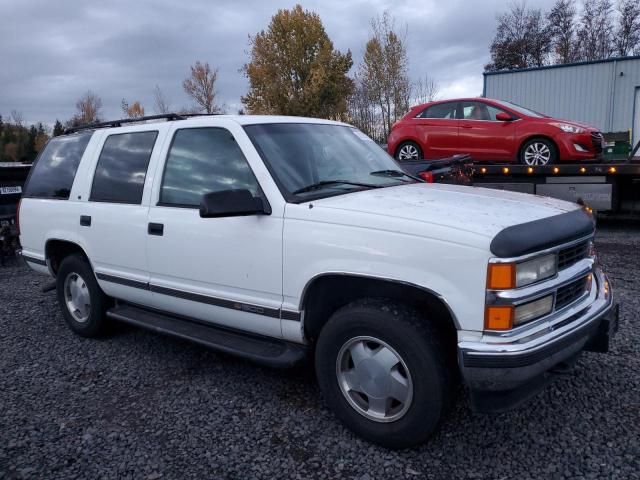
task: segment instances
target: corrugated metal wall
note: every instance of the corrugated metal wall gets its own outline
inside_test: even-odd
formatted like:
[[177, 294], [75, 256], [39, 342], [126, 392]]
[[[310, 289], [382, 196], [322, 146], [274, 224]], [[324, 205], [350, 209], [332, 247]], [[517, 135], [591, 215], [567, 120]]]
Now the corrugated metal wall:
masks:
[[640, 86], [640, 57], [596, 63], [570, 65], [554, 68], [545, 68], [485, 75], [485, 97], [510, 101], [551, 116], [592, 124], [605, 132], [615, 132], [626, 131], [632, 128], [635, 88]]

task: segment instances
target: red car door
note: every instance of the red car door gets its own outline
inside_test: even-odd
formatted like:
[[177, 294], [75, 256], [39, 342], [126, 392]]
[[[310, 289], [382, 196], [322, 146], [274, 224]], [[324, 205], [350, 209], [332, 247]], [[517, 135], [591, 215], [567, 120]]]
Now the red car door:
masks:
[[420, 145], [423, 151], [423, 155], [425, 159], [435, 159], [449, 156], [459, 153], [458, 134], [459, 121], [457, 118], [457, 112], [458, 102], [445, 102], [431, 105], [424, 110], [412, 120], [415, 126]]
[[516, 158], [515, 145], [515, 121], [501, 121], [496, 118], [498, 113], [508, 113], [488, 103], [477, 101], [464, 101], [461, 107], [461, 117], [458, 137], [459, 145], [459, 153], [469, 153], [474, 161], [512, 161]]

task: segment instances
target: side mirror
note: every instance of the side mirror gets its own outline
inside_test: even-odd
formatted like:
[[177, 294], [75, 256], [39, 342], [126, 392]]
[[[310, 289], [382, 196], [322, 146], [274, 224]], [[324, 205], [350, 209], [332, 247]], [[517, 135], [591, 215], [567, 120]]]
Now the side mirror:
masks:
[[500, 112], [496, 114], [496, 120], [499, 121], [508, 122], [514, 120], [512, 116], [509, 114], [505, 112]]
[[200, 205], [200, 217], [205, 218], [213, 218], [239, 216], [260, 215], [271, 215], [271, 208], [262, 198], [254, 197], [248, 189], [234, 189], [208, 193], [203, 196]]

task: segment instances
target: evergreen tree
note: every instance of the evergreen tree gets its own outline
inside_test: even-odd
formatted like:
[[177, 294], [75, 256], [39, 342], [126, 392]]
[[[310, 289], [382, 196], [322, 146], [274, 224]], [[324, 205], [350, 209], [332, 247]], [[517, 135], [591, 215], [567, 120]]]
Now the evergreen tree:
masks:
[[63, 134], [65, 129], [63, 125], [57, 118], [53, 128], [53, 135], [54, 137]]

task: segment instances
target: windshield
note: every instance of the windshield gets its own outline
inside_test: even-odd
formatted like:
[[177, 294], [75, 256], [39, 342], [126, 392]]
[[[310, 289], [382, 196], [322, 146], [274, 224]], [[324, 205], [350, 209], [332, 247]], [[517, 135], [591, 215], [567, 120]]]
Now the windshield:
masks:
[[504, 101], [496, 101], [496, 102], [505, 106], [515, 111], [528, 116], [540, 118], [544, 118], [548, 116], [531, 110], [510, 102]]
[[259, 124], [244, 126], [245, 130], [267, 166], [287, 201], [297, 202], [371, 188], [380, 188], [414, 181], [414, 179], [401, 172], [400, 168], [390, 156], [370, 138], [355, 128], [349, 126], [306, 123], [277, 123], [273, 124]]

